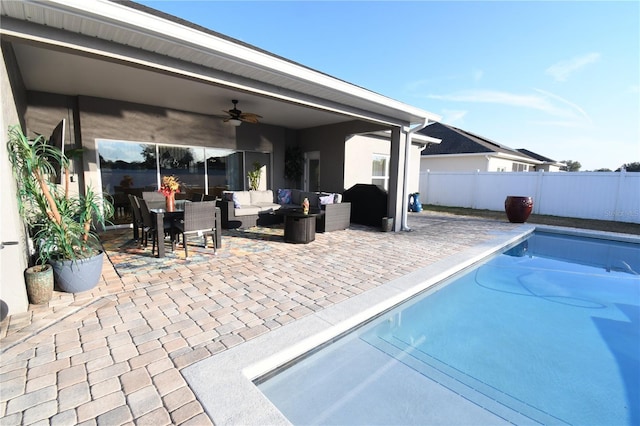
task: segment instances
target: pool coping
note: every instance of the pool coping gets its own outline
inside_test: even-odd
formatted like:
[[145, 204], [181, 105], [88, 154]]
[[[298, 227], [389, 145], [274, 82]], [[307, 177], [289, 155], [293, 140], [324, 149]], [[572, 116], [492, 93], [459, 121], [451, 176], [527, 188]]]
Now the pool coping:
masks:
[[452, 275], [469, 267], [502, 249], [521, 240], [536, 230], [640, 243], [640, 237], [624, 234], [619, 234], [560, 227], [528, 225], [524, 224], [510, 231], [497, 233], [494, 238], [384, 284], [366, 292], [341, 302], [209, 358], [198, 362], [182, 370], [182, 374], [214, 424], [273, 425], [288, 425], [292, 423], [262, 394], [253, 381], [328, 342], [366, 321], [437, 284]]

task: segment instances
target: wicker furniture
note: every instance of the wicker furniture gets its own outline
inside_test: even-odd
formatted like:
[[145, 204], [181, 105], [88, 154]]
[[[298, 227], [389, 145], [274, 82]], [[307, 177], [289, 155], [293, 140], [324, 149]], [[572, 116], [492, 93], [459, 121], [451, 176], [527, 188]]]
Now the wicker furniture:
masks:
[[281, 214], [283, 215], [285, 224], [284, 229], [284, 236], [285, 242], [305, 244], [309, 243], [315, 240], [316, 222], [316, 217], [320, 215], [311, 213], [305, 214], [298, 211], [289, 210], [285, 209]]
[[140, 230], [142, 230], [143, 236], [146, 231], [144, 228], [144, 223], [142, 217], [140, 205], [137, 197], [131, 194], [127, 194], [130, 203], [133, 219], [133, 239], [136, 241], [140, 241]]
[[182, 237], [182, 241], [185, 252], [185, 257], [188, 257], [188, 250], [187, 237], [193, 235], [204, 238], [204, 245], [206, 248], [207, 237], [211, 236], [215, 255], [217, 246], [215, 237], [216, 231], [216, 205], [215, 201], [203, 201], [201, 202], [194, 202], [185, 204], [184, 209], [184, 220], [175, 222], [174, 226], [177, 231]]
[[343, 203], [329, 204], [322, 207], [321, 214], [317, 216], [316, 231], [321, 233], [347, 229], [350, 225], [351, 207], [351, 203], [347, 202], [341, 202]]
[[164, 256], [164, 235], [168, 233], [171, 235], [171, 239], [172, 251], [174, 242], [173, 225], [170, 220], [158, 220], [153, 217], [147, 201], [143, 199], [138, 199], [139, 204], [144, 227], [144, 234], [143, 245], [146, 246], [148, 241], [148, 236], [151, 235], [152, 241], [152, 255], [155, 255], [156, 241], [158, 245], [158, 257]]
[[[351, 208], [351, 203], [340, 202], [329, 204], [321, 204], [320, 199], [323, 193], [304, 192], [299, 190], [291, 190], [291, 198], [288, 203], [277, 204], [270, 200], [274, 193], [270, 191], [225, 191], [223, 200], [218, 200], [218, 205], [221, 210], [223, 228], [227, 229], [234, 228], [247, 228], [259, 225], [268, 226], [278, 222], [283, 218], [277, 213], [284, 210], [300, 210], [303, 198], [309, 198], [312, 212], [318, 213], [316, 229], [317, 232], [328, 232], [346, 229], [350, 226]], [[336, 195], [336, 199], [341, 198]]]

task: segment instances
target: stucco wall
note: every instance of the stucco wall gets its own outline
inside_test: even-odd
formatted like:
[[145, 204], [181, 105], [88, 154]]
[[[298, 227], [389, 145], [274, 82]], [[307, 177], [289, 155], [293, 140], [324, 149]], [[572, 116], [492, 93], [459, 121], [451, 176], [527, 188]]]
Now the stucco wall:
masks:
[[457, 171], [464, 172], [487, 171], [488, 164], [484, 155], [480, 156], [460, 156], [452, 155], [446, 158], [440, 157], [422, 156], [420, 163], [420, 170], [424, 171], [428, 170], [435, 171]]
[[27, 266], [27, 258], [26, 239], [22, 222], [19, 216], [16, 195], [16, 188], [7, 154], [6, 145], [8, 138], [8, 126], [18, 125], [26, 104], [24, 89], [15, 65], [12, 50], [3, 43], [2, 50], [3, 59], [0, 63], [0, 102], [2, 106], [2, 113], [0, 117], [0, 126], [2, 133], [0, 140], [0, 180], [4, 183], [0, 192], [0, 224], [0, 241], [18, 241], [18, 245], [7, 245], [0, 249], [0, 320], [3, 320], [6, 316], [26, 312], [28, 308], [28, 303], [23, 273]]
[[[345, 146], [345, 189], [359, 183], [372, 184], [372, 160], [374, 154], [390, 155], [391, 143], [389, 139], [366, 135], [355, 135], [347, 139]], [[412, 145], [410, 156], [408, 187], [408, 193], [417, 192], [419, 185], [420, 161], [420, 147], [416, 145]]]
[[[350, 187], [346, 185], [345, 178], [345, 142], [347, 138], [355, 134], [368, 132], [386, 129], [382, 125], [358, 121], [351, 121], [349, 122], [326, 126], [321, 126], [309, 129], [304, 129], [299, 132], [299, 145], [303, 152], [316, 151], [320, 151], [320, 188], [323, 191], [334, 192], [341, 192]], [[368, 172], [371, 172], [370, 163]]]

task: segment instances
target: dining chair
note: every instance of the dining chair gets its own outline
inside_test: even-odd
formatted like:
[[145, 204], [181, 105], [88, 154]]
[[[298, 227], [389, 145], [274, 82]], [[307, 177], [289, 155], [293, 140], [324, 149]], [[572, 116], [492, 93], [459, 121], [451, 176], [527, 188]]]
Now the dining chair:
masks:
[[185, 252], [185, 258], [188, 257], [188, 250], [187, 237], [195, 235], [204, 237], [204, 246], [206, 249], [207, 241], [207, 236], [211, 236], [213, 243], [214, 254], [216, 254], [217, 247], [215, 239], [216, 225], [216, 201], [203, 201], [195, 203], [186, 203], [184, 207], [184, 219], [174, 224], [177, 231], [182, 237], [182, 242]]
[[140, 242], [142, 238], [145, 234], [144, 225], [140, 208], [139, 202], [136, 196], [132, 194], [127, 194], [129, 199], [133, 216], [133, 236], [134, 240]]
[[[158, 245], [163, 243], [163, 241], [157, 241], [156, 240], [157, 230], [156, 224], [151, 214], [147, 200], [138, 198], [140, 209], [145, 231], [144, 234], [144, 245], [146, 248], [148, 241], [148, 236], [151, 235], [152, 241], [152, 255], [155, 255], [156, 242], [157, 242]], [[165, 222], [163, 225], [165, 235], [169, 232], [171, 238], [172, 251], [174, 244], [174, 239], [173, 224]]]
[[148, 209], [154, 209], [165, 208], [166, 204], [166, 200], [165, 196], [160, 193], [156, 191], [142, 191], [142, 197], [147, 203]]

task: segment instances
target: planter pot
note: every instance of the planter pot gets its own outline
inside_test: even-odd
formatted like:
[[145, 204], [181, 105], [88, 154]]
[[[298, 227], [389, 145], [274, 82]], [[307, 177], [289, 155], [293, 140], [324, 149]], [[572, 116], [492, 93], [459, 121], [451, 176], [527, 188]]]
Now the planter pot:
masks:
[[533, 207], [533, 201], [532, 197], [524, 196], [507, 196], [505, 203], [505, 210], [508, 220], [512, 223], [525, 223], [532, 211]]
[[393, 231], [394, 219], [389, 217], [383, 217], [382, 220], [382, 231], [385, 232], [389, 232]]
[[95, 287], [100, 280], [103, 262], [103, 254], [105, 253], [101, 252], [97, 255], [89, 258], [74, 260], [51, 261], [53, 268], [56, 284], [61, 291], [72, 293], [76, 293], [86, 291]]
[[53, 269], [51, 265], [47, 264], [48, 265], [39, 265], [28, 268], [25, 272], [25, 279], [28, 298], [30, 304], [47, 304], [51, 299], [53, 294], [54, 280]]

